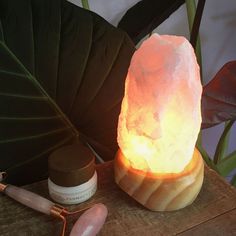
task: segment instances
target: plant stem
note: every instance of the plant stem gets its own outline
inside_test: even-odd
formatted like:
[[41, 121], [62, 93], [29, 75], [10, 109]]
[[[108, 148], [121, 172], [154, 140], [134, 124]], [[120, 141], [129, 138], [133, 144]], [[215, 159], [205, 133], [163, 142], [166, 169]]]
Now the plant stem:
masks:
[[90, 10], [89, 4], [88, 0], [81, 0], [81, 1], [83, 8], [88, 9], [86, 10]]
[[196, 145], [197, 147], [197, 148], [201, 154], [204, 160], [208, 166], [218, 172], [217, 166], [215, 165], [214, 164], [210, 157], [206, 151], [199, 142], [199, 140]]
[[[190, 34], [191, 36], [191, 33], [194, 21], [196, 11], [196, 7], [195, 0], [185, 0], [186, 4], [188, 19], [189, 28]], [[202, 72], [202, 62], [201, 49], [200, 38], [198, 34], [196, 45], [195, 51], [199, 66], [200, 66], [201, 81], [203, 85]]]
[[219, 171], [220, 174], [225, 177], [231, 173], [231, 171], [233, 171], [236, 167], [236, 150], [235, 150], [226, 157], [220, 162], [218, 163], [217, 167]]
[[192, 27], [190, 39], [190, 42], [193, 46], [195, 49], [196, 45], [197, 39], [199, 32], [200, 25], [201, 21], [204, 8], [205, 4], [205, 1], [207, 0], [199, 0], [198, 3], [197, 8], [195, 14], [194, 21]]
[[228, 121], [230, 122], [225, 122], [225, 127], [223, 132], [221, 136], [217, 145], [214, 157], [214, 163], [217, 164], [221, 161], [222, 161], [225, 156], [228, 146], [230, 131], [230, 130], [234, 123], [234, 121]]
[[202, 143], [202, 134], [201, 129], [198, 135], [197, 144], [201, 145]]
[[[189, 30], [191, 36], [192, 34], [192, 30], [194, 22], [196, 11], [196, 7], [195, 0], [185, 0], [186, 4], [188, 18]], [[198, 34], [197, 38], [195, 50], [196, 55], [197, 59], [200, 69], [200, 74], [201, 82], [203, 85], [202, 67], [202, 60], [201, 51], [200, 38]], [[200, 146], [202, 142], [202, 133], [200, 130], [198, 137], [198, 138], [197, 142]], [[199, 24], [196, 26], [199, 27], [200, 23], [200, 21], [199, 19]], [[204, 8], [204, 3], [203, 6]]]
[[[230, 136], [230, 130], [229, 130], [225, 138], [224, 147], [224, 149], [222, 155], [222, 160], [224, 158], [228, 149]], [[230, 125], [231, 122], [232, 122], [233, 125], [234, 121], [230, 121], [226, 121], [228, 122], [225, 122], [224, 127], [225, 130], [229, 124]]]

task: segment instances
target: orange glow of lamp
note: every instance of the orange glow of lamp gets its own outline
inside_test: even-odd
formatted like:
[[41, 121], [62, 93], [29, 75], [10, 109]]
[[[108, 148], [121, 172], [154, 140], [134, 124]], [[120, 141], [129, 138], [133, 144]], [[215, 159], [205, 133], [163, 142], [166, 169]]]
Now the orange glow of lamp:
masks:
[[197, 196], [202, 186], [204, 171], [204, 166], [202, 158], [199, 152], [195, 147], [201, 123], [201, 112], [200, 105], [202, 89], [200, 78], [199, 69], [193, 49], [189, 42], [183, 37], [164, 35], [162, 36], [155, 34], [141, 44], [140, 48], [133, 55], [126, 80], [125, 91], [118, 123], [118, 143], [120, 148], [117, 153], [114, 164], [115, 172], [115, 181], [123, 190], [140, 203], [149, 209], [155, 211], [168, 211], [180, 209], [192, 203]]

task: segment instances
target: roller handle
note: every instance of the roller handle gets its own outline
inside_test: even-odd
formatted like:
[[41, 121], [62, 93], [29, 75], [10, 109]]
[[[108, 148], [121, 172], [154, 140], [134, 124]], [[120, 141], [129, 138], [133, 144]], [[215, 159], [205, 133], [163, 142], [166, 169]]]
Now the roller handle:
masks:
[[51, 214], [51, 210], [54, 205], [55, 207], [55, 204], [51, 201], [34, 193], [24, 189], [11, 185], [6, 185], [3, 192], [8, 196], [13, 199], [26, 206], [42, 213], [49, 215]]

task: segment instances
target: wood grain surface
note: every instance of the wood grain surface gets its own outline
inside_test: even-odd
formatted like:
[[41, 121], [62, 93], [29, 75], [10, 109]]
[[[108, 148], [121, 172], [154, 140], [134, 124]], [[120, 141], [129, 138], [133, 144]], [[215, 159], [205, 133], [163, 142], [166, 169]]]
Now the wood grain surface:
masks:
[[[152, 236], [161, 235], [165, 236], [172, 235], [202, 235], [213, 236], [218, 235], [223, 236], [232, 235], [236, 235], [236, 189], [228, 184], [213, 171], [206, 167], [203, 187], [199, 195], [193, 204], [181, 210], [172, 212], [152, 212], [146, 209], [136, 202], [125, 193], [114, 183], [113, 170], [113, 162], [108, 162], [97, 167], [99, 182], [98, 190], [94, 197], [85, 203], [70, 208], [82, 208], [99, 202], [103, 203], [108, 207], [109, 213], [107, 220], [99, 236]], [[59, 235], [61, 224], [59, 220], [50, 217], [34, 211], [15, 202], [4, 195], [0, 195], [0, 235], [3, 236], [55, 236]], [[47, 182], [43, 181], [25, 187], [43, 196], [48, 197]], [[69, 218], [68, 232], [77, 217]]]

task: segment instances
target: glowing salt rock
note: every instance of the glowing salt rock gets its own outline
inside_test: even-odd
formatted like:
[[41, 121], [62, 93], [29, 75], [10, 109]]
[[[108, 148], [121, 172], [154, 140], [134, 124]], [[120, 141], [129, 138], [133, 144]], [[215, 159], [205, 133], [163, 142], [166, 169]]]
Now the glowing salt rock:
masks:
[[179, 173], [188, 165], [192, 158], [197, 137], [200, 129], [201, 119], [200, 103], [202, 90], [200, 79], [199, 69], [193, 49], [189, 42], [183, 37], [164, 35], [162, 36], [154, 34], [142, 44], [133, 56], [126, 80], [124, 96], [118, 126], [118, 143], [121, 150], [124, 155], [129, 161], [131, 166], [135, 169], [158, 173]]
[[200, 127], [201, 122], [200, 101], [202, 89], [200, 81], [199, 69], [196, 60], [193, 49], [187, 40], [182, 37], [154, 35], [144, 42], [140, 48], [133, 56], [126, 80], [125, 91], [125, 95], [122, 104], [118, 127], [118, 143], [120, 147], [116, 155], [114, 162], [114, 171], [115, 181], [119, 187], [137, 201], [147, 208], [154, 211], [168, 211], [177, 210], [187, 206], [193, 202], [197, 196], [202, 186], [204, 173], [204, 164], [200, 153], [194, 148]]

